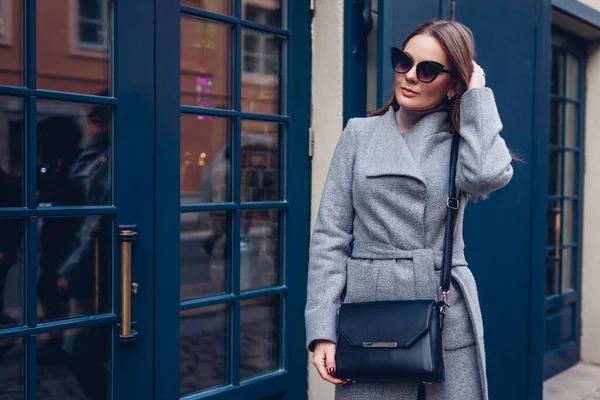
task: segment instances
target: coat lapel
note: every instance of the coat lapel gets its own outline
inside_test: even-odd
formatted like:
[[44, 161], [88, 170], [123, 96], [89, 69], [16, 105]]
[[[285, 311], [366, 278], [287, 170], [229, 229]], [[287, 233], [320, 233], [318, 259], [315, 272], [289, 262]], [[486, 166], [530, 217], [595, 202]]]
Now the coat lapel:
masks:
[[414, 126], [412, 130], [404, 134], [399, 133], [395, 120], [394, 111], [392, 107], [380, 118], [372, 134], [374, 140], [370, 140], [367, 152], [370, 160], [366, 167], [365, 176], [370, 177], [397, 175], [411, 177], [425, 184], [427, 183], [421, 167], [413, 155], [403, 135], [417, 136], [423, 139], [426, 135], [439, 132], [443, 127], [448, 115], [446, 111], [435, 112], [424, 117]]

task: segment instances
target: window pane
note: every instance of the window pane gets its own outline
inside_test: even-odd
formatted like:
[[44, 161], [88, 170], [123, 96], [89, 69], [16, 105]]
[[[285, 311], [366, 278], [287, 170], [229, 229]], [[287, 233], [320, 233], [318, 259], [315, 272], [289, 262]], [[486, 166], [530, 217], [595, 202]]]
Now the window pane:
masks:
[[563, 128], [562, 123], [563, 119], [562, 112], [562, 102], [556, 101], [552, 101], [551, 104], [550, 127], [550, 145], [562, 145], [562, 132]]
[[231, 109], [231, 88], [232, 54], [231, 45], [232, 31], [230, 26], [224, 24], [211, 22], [189, 17], [181, 17], [181, 104], [202, 107]]
[[220, 14], [231, 15], [232, 11], [232, 0], [181, 0], [181, 5], [186, 6], [192, 7], [209, 11]]
[[563, 95], [563, 82], [564, 60], [564, 53], [559, 49], [553, 46], [552, 57], [551, 82], [551, 93], [559, 95]]
[[576, 248], [566, 248], [562, 250], [562, 277], [561, 288], [562, 292], [574, 288], [573, 281], [573, 271], [576, 266], [576, 260], [574, 252], [576, 251]]
[[38, 321], [50, 321], [108, 312], [112, 310], [111, 300], [112, 242], [113, 225], [111, 216], [90, 215], [82, 217], [45, 217], [39, 219], [39, 249], [38, 262], [39, 270], [37, 288], [39, 306], [38, 311]]
[[24, 48], [23, 33], [23, 0], [0, 0], [0, 85], [15, 86], [23, 86], [23, 76], [24, 72], [23, 59]]
[[257, 121], [243, 120], [242, 125], [241, 173], [242, 179], [241, 197], [243, 202], [258, 201], [276, 201], [281, 199], [279, 182], [280, 176], [280, 157], [281, 153], [280, 142], [280, 133], [283, 129], [282, 124]]
[[562, 177], [561, 152], [559, 151], [551, 151], [549, 155], [549, 162], [548, 173], [549, 195], [561, 195], [561, 175]]
[[229, 310], [224, 304], [205, 308], [182, 311], [180, 315], [180, 394], [182, 395], [213, 387], [227, 384], [231, 380], [228, 372], [229, 342]]
[[110, 340], [112, 331], [111, 326], [94, 326], [38, 335], [37, 374], [37, 399], [41, 400], [110, 399], [111, 395], [109, 373], [112, 369]]
[[[243, 38], [245, 45], [242, 56], [242, 111], [266, 114], [277, 114], [281, 112], [279, 104], [280, 73], [279, 67], [282, 56], [283, 39], [275, 36], [250, 30], [242, 30]], [[251, 51], [248, 49], [252, 46]]]
[[565, 106], [565, 146], [572, 147], [576, 147], [579, 145], [578, 140], [579, 134], [578, 130], [579, 126], [578, 119], [578, 107], [576, 104], [568, 103]]
[[63, 206], [106, 205], [112, 204], [111, 148], [112, 128], [112, 108], [108, 106], [100, 106], [44, 101], [38, 101], [37, 106], [38, 117], [37, 130], [38, 180], [39, 206]]
[[279, 283], [279, 228], [281, 215], [279, 210], [246, 210], [241, 212], [241, 222], [240, 265], [240, 291], [256, 289], [275, 285]]
[[[550, 201], [547, 212], [547, 247], [553, 247], [560, 246], [561, 219], [561, 208], [560, 201]], [[557, 258], [560, 254], [554, 253]]]
[[2, 372], [0, 375], [0, 399], [5, 400], [17, 400], [24, 399], [24, 374], [23, 365], [25, 364], [24, 355], [23, 339], [17, 338], [15, 339], [0, 340], [0, 358], [2, 361]]
[[280, 316], [280, 296], [272, 296], [241, 301], [240, 320], [240, 378], [244, 379], [275, 370], [279, 365], [279, 354], [280, 332], [279, 326]]
[[230, 201], [231, 160], [230, 155], [232, 121], [228, 119], [213, 117], [184, 114], [181, 118], [180, 165], [180, 180], [181, 204], [225, 202]]
[[554, 259], [551, 257], [547, 257], [546, 284], [546, 296], [554, 295], [558, 293], [558, 289], [559, 283], [558, 284], [559, 276], [559, 260]]
[[5, 207], [18, 207], [23, 205], [23, 169], [22, 160], [24, 132], [23, 100], [4, 96], [0, 96], [0, 208]]
[[564, 195], [569, 196], [577, 194], [577, 185], [579, 177], [577, 173], [577, 167], [578, 153], [571, 151], [565, 151], [564, 154]]
[[23, 305], [22, 296], [24, 292], [23, 285], [24, 266], [23, 253], [25, 246], [25, 220], [17, 219], [0, 219], [0, 329], [6, 327], [19, 325], [23, 324]]
[[580, 66], [579, 61], [573, 54], [567, 52], [567, 78], [566, 95], [568, 98], [579, 99], [579, 70]]
[[112, 45], [113, 30], [110, 18], [113, 1], [107, 0], [81, 0], [74, 2], [74, 7], [57, 7], [57, 3], [50, 1], [38, 1], [36, 7], [36, 37], [37, 87], [43, 89], [104, 96], [109, 96], [112, 92]]
[[563, 244], [570, 244], [579, 240], [575, 235], [575, 228], [577, 225], [576, 217], [577, 218], [576, 206], [576, 202], [572, 200], [564, 200], [563, 205], [562, 236]]
[[282, 13], [281, 0], [263, 0], [257, 3], [255, 0], [242, 0], [243, 18], [260, 24], [275, 27], [281, 27], [282, 25], [281, 18], [282, 20]]
[[180, 273], [180, 299], [184, 300], [225, 293], [227, 285], [227, 280], [230, 263], [229, 254], [229, 243], [228, 236], [229, 228], [228, 213], [220, 211], [212, 212], [194, 212], [181, 214], [180, 253], [181, 266]]

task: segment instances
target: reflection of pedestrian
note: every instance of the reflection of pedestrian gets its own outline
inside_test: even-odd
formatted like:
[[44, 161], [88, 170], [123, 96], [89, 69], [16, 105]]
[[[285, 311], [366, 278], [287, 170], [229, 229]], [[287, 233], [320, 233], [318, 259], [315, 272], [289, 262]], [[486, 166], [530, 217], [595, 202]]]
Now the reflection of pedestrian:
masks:
[[[16, 263], [19, 249], [21, 245], [23, 225], [21, 221], [17, 219], [0, 219], [0, 326], [5, 325], [14, 325], [20, 322], [5, 312], [4, 293], [6, 285], [6, 281], [11, 267]], [[0, 168], [0, 207], [16, 207], [20, 206], [21, 192], [20, 187], [20, 178], [9, 175]]]
[[[59, 268], [56, 283], [58, 290], [74, 299], [77, 314], [92, 314], [109, 310], [109, 272], [111, 268], [111, 252], [112, 224], [110, 216], [93, 215], [82, 218], [79, 228], [78, 237], [73, 250]], [[89, 121], [96, 128], [95, 132], [84, 145], [72, 169], [71, 178], [77, 182], [84, 188], [86, 205], [110, 205], [111, 179], [109, 166], [110, 148], [109, 127], [112, 120], [110, 107], [94, 106], [88, 117]], [[103, 400], [107, 399], [108, 383], [107, 377], [108, 345], [110, 327], [102, 326], [82, 330], [77, 333], [66, 337], [63, 345], [70, 368], [80, 384], [82, 390], [89, 400]], [[100, 293], [96, 297], [95, 288], [97, 282]], [[101, 272], [96, 274], [96, 268]], [[96, 251], [98, 259], [96, 264]]]

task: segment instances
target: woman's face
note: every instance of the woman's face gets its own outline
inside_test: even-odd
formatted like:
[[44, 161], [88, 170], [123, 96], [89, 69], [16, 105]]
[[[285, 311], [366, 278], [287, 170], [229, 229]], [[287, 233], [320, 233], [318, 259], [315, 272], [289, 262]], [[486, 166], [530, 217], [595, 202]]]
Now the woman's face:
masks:
[[395, 96], [400, 106], [412, 110], [425, 110], [433, 108], [442, 103], [447, 95], [454, 95], [453, 84], [453, 76], [447, 73], [440, 73], [431, 83], [423, 83], [417, 79], [416, 66], [419, 62], [426, 61], [435, 61], [444, 65], [444, 69], [450, 69], [450, 66], [447, 55], [439, 43], [432, 36], [420, 34], [410, 39], [403, 50], [411, 57], [414, 62], [413, 67], [405, 74], [395, 73]]

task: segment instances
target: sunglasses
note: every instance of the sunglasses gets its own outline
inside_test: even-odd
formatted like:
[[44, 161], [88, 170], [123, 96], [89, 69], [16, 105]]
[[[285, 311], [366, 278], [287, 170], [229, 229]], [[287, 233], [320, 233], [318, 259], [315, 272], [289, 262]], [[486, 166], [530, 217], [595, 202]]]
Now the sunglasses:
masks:
[[[429, 83], [435, 80], [439, 74], [443, 72], [448, 73], [454, 76], [454, 72], [444, 69], [444, 65], [434, 61], [424, 61], [417, 63], [416, 72], [418, 80], [424, 83]], [[393, 69], [400, 74], [406, 74], [413, 67], [414, 62], [408, 54], [401, 50], [395, 47], [392, 47], [391, 52], [391, 60]]]

